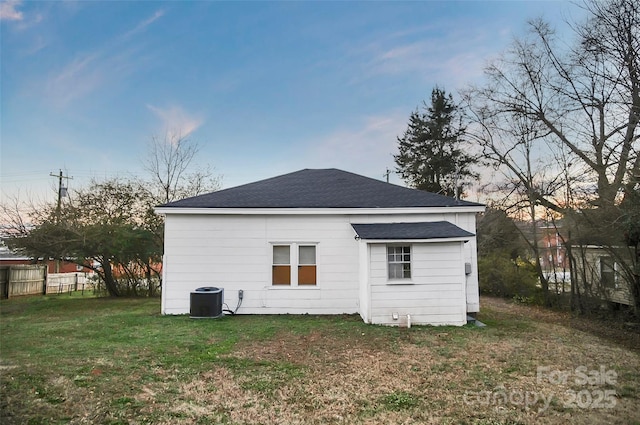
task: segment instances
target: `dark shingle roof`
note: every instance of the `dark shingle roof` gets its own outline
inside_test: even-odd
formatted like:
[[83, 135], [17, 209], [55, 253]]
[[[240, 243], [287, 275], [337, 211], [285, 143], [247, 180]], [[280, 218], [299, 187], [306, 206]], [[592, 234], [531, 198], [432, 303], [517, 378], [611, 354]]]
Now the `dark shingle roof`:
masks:
[[414, 189], [410, 189], [337, 169], [305, 169], [299, 171], [239, 186], [165, 204], [163, 207], [196, 208], [382, 208], [427, 207], [479, 206], [482, 204], [456, 200], [449, 197]]
[[422, 239], [460, 238], [473, 237], [473, 233], [468, 232], [447, 221], [440, 221], [436, 222], [389, 223], [357, 224], [352, 224], [352, 226], [358, 236], [363, 239], [398, 240]]

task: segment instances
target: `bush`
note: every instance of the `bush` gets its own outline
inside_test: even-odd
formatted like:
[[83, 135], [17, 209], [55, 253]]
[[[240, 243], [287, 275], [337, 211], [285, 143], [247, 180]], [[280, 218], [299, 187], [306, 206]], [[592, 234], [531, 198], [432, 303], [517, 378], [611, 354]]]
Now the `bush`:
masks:
[[[161, 281], [157, 278], [148, 279], [141, 277], [137, 278], [133, 277], [122, 277], [114, 280], [115, 285], [121, 296], [134, 297], [147, 297], [160, 296], [161, 292]], [[109, 296], [105, 283], [97, 274], [92, 277], [93, 288], [95, 293], [101, 296]]]
[[530, 301], [540, 298], [540, 290], [537, 285], [538, 279], [534, 265], [529, 262], [520, 259], [512, 260], [507, 253], [494, 252], [481, 257], [478, 261], [479, 279], [479, 287], [482, 294]]

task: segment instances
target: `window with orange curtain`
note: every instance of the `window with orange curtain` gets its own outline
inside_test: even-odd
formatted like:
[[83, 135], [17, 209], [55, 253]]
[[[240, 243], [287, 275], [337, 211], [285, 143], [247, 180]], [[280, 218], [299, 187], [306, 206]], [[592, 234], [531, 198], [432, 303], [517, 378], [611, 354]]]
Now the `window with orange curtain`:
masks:
[[291, 269], [290, 246], [286, 245], [274, 245], [273, 248], [272, 282], [273, 285], [291, 285]]
[[298, 285], [316, 285], [316, 247], [313, 245], [300, 245], [299, 247], [298, 266]]

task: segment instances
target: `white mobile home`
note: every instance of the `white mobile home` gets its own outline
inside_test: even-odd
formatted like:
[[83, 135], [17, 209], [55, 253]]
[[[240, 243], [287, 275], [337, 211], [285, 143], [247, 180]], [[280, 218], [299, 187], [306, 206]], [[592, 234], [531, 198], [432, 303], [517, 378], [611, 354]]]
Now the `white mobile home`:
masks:
[[[630, 284], [625, 278], [621, 265], [614, 258], [603, 246], [595, 245], [572, 246], [573, 254], [581, 259], [575, 265], [577, 291], [586, 296], [606, 301], [630, 306], [634, 305]], [[614, 248], [620, 257], [631, 263], [631, 250], [625, 247]]]
[[335, 169], [306, 169], [269, 179], [174, 202], [158, 207], [155, 211], [166, 216], [162, 303], [162, 314], [185, 314], [189, 312], [191, 291], [204, 286], [224, 288], [225, 303], [235, 306], [241, 290], [244, 298], [237, 314], [358, 314], [368, 323], [391, 325], [407, 324], [462, 325], [467, 322], [467, 314], [479, 311], [475, 224], [475, 214], [484, 210], [482, 205], [391, 184]]

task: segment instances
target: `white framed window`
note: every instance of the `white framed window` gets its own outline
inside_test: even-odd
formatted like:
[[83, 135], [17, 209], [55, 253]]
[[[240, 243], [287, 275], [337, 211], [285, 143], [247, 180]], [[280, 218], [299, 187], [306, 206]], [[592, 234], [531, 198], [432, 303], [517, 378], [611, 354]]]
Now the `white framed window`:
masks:
[[312, 243], [272, 243], [272, 286], [317, 286], [317, 259], [316, 257], [317, 245]]
[[273, 245], [272, 278], [272, 285], [291, 285], [291, 252], [289, 245]]
[[411, 279], [411, 245], [387, 245], [388, 280]]
[[316, 285], [317, 281], [316, 274], [316, 245], [299, 245], [298, 248], [299, 252], [298, 259], [298, 285]]

